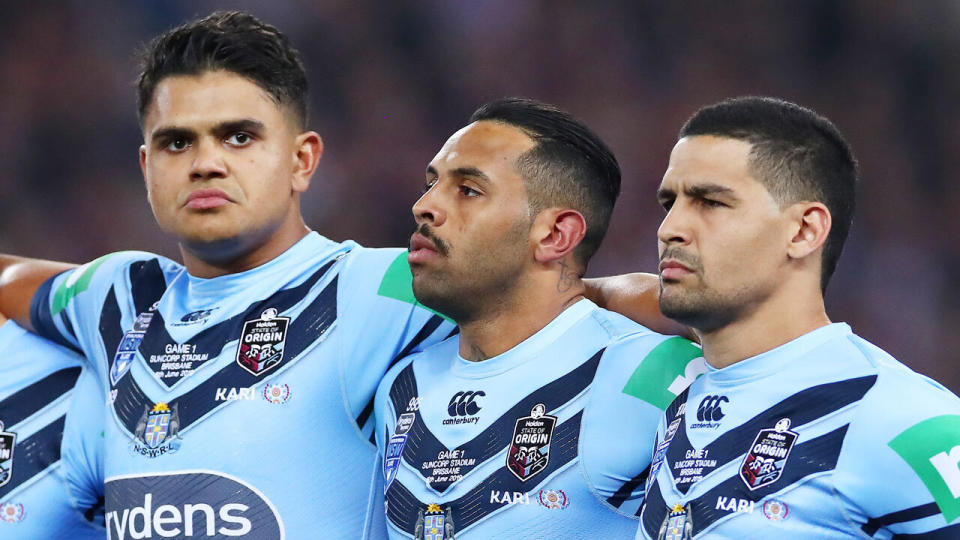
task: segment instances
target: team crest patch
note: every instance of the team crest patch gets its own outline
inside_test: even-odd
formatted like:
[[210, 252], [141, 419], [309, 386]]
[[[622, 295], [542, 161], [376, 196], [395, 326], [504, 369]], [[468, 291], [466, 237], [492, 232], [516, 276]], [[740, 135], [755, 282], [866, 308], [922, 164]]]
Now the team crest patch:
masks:
[[401, 414], [395, 427], [394, 433], [390, 438], [387, 448], [384, 464], [384, 491], [385, 493], [394, 479], [399, 468], [408, 434], [413, 425], [416, 416], [416, 412], [409, 412]]
[[25, 518], [25, 509], [23, 504], [6, 502], [7, 503], [0, 504], [0, 519], [8, 523], [17, 523], [21, 521]]
[[180, 421], [179, 417], [178, 404], [174, 404], [172, 409], [165, 403], [161, 402], [154, 405], [152, 409], [148, 405], [144, 405], [144, 413], [141, 417], [135, 429], [133, 447], [135, 452], [146, 457], [155, 458], [159, 456], [176, 452], [181, 446], [179, 432]]
[[768, 519], [774, 521], [783, 521], [789, 516], [789, 508], [787, 504], [777, 500], [768, 500], [763, 503], [762, 508], [763, 515]]
[[262, 313], [260, 318], [244, 322], [239, 343], [237, 358], [237, 363], [252, 375], [259, 376], [278, 366], [282, 360], [285, 341], [290, 317], [279, 317], [277, 310], [273, 308], [268, 308]]
[[540, 490], [538, 496], [538, 501], [540, 505], [550, 509], [565, 509], [569, 504], [569, 500], [564, 491], [562, 490]]
[[557, 417], [545, 414], [547, 409], [544, 404], [537, 404], [532, 408], [530, 416], [519, 418], [516, 423], [507, 457], [507, 467], [519, 480], [525, 481], [534, 476], [545, 469], [549, 462], [550, 444]]
[[265, 400], [271, 403], [278, 404], [286, 403], [290, 399], [291, 393], [289, 385], [285, 384], [272, 384], [268, 383], [264, 387], [262, 395]]
[[678, 503], [674, 505], [670, 512], [666, 516], [657, 536], [657, 540], [691, 540], [693, 532], [693, 524], [689, 504], [685, 507]]
[[136, 319], [131, 330], [127, 331], [122, 338], [114, 357], [114, 361], [110, 370], [110, 380], [112, 386], [116, 386], [119, 381], [129, 370], [135, 357], [136, 352], [140, 345], [153, 318], [158, 303], [154, 303], [148, 311], [139, 314]]
[[444, 511], [438, 504], [431, 504], [427, 506], [426, 511], [422, 510], [418, 511], [418, 517], [417, 524], [414, 531], [414, 538], [417, 540], [455, 540], [455, 532], [451, 509], [448, 505]]
[[13, 460], [16, 437], [16, 433], [4, 431], [4, 424], [0, 421], [0, 488], [9, 483], [12, 477], [13, 467]]
[[778, 421], [774, 429], [764, 429], [759, 432], [741, 464], [739, 475], [751, 491], [773, 483], [779, 479], [785, 466], [791, 450], [798, 437], [797, 433], [789, 430], [790, 420], [785, 418]]
[[650, 472], [647, 478], [646, 485], [647, 490], [651, 489], [653, 483], [664, 461], [671, 442], [677, 432], [682, 419], [684, 407], [681, 407], [677, 415], [668, 426], [665, 432], [663, 441], [655, 444]]

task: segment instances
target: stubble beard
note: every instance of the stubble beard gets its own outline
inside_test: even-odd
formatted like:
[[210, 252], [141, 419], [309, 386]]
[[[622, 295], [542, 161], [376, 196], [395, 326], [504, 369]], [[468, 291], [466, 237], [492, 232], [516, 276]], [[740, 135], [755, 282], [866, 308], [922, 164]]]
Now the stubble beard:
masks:
[[[504, 237], [491, 245], [474, 246], [466, 256], [447, 244], [441, 258], [447, 267], [432, 271], [426, 268], [419, 269], [413, 283], [414, 295], [421, 304], [448, 317], [460, 325], [489, 318], [504, 309], [510, 309], [510, 300], [515, 294], [515, 290], [521, 286], [527, 249], [526, 242], [529, 224], [521, 224], [506, 233]], [[461, 259], [462, 264], [455, 268], [451, 253]], [[435, 242], [440, 239], [433, 236]]]
[[680, 284], [672, 284], [668, 287], [679, 289], [665, 294], [665, 287], [661, 281], [659, 303], [660, 311], [666, 316], [684, 325], [695, 329], [700, 333], [709, 333], [722, 328], [737, 320], [743, 311], [741, 303], [735, 297], [728, 297], [706, 287], [700, 281], [700, 287], [695, 290], [684, 290]]

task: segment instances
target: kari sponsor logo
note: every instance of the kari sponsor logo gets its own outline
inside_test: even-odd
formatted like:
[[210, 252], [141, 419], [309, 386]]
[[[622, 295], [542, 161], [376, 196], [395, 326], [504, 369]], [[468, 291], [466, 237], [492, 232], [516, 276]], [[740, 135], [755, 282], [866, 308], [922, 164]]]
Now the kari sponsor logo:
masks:
[[530, 499], [529, 494], [522, 492], [513, 492], [507, 491], [491, 490], [490, 495], [490, 504], [513, 505], [530, 505]]
[[212, 471], [186, 471], [158, 475], [113, 477], [106, 481], [106, 522], [108, 540], [119, 540], [151, 538], [241, 538], [271, 540], [279, 540], [285, 537], [283, 525], [274, 505], [252, 486], [236, 478]]
[[247, 388], [238, 388], [222, 387], [216, 389], [215, 396], [215, 401], [237, 401], [244, 400], [251, 401], [255, 399], [255, 392], [253, 387]]

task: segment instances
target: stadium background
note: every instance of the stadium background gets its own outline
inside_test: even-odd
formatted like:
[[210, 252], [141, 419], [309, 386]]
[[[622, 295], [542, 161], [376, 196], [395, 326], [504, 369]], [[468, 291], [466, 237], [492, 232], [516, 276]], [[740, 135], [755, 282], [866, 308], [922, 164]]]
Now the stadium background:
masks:
[[847, 136], [860, 160], [863, 180], [853, 232], [827, 296], [830, 314], [916, 369], [960, 391], [957, 349], [960, 341], [960, 181], [960, 31], [960, 1], [695, 2], [458, 0], [246, 2], [172, 1], [4, 2], [0, 7], [0, 251], [79, 262], [121, 249], [147, 249], [178, 258], [175, 244], [159, 232], [150, 213], [136, 160], [141, 137], [135, 118], [133, 49], [151, 36], [185, 20], [221, 8], [246, 8], [289, 34], [303, 54], [312, 83], [312, 126], [323, 135], [327, 150], [303, 206], [309, 225], [334, 239], [352, 238], [373, 246], [404, 245], [413, 226], [409, 208], [420, 192], [424, 167], [446, 139], [481, 102], [505, 95], [523, 95], [555, 103], [584, 119], [610, 143], [624, 170], [624, 186], [608, 238], [591, 266], [591, 276], [656, 268], [655, 230], [662, 215], [653, 197], [680, 124], [699, 106], [741, 94], [770, 94], [796, 101], [829, 116]]

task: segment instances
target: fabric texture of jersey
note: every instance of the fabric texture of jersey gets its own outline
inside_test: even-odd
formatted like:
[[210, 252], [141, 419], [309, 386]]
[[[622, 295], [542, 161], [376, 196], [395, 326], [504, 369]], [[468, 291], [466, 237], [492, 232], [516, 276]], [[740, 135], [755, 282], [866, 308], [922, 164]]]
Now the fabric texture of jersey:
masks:
[[0, 538], [13, 540], [62, 539], [104, 539], [102, 448], [104, 393], [92, 373], [82, 366], [83, 359], [72, 352], [26, 332], [11, 320], [0, 326], [0, 461]]
[[[253, 270], [207, 279], [190, 276], [181, 265], [149, 253], [123, 252], [107, 256], [48, 281], [35, 297], [31, 316], [39, 333], [85, 353], [110, 391], [106, 428], [106, 525], [111, 538], [176, 537], [309, 538], [322, 531], [325, 538], [359, 538], [365, 526], [382, 531], [382, 516], [369, 510], [375, 454], [371, 416], [376, 386], [394, 359], [449, 335], [454, 326], [411, 302], [409, 271], [403, 249], [365, 249], [351, 242], [335, 243], [313, 232], [278, 257]], [[380, 525], [366, 523], [376, 517]]]
[[668, 408], [659, 424], [651, 484], [644, 503], [637, 538], [681, 540], [690, 538], [791, 539], [871, 538], [876, 539], [960, 539], [960, 400], [939, 384], [906, 368], [883, 351], [853, 334], [848, 325], [840, 323], [823, 327], [772, 350], [721, 369], [711, 368]]
[[669, 339], [582, 299], [531, 337], [501, 355], [477, 363], [459, 357], [459, 337], [452, 338], [396, 365], [384, 380], [377, 393], [377, 437], [386, 488], [385, 505], [390, 539], [409, 538], [432, 540], [510, 538], [620, 538], [632, 536], [638, 524], [631, 514], [616, 511], [615, 507], [641, 498], [644, 483], [632, 481], [641, 471], [623, 471], [623, 453], [642, 454], [649, 449], [662, 409], [625, 392], [625, 385], [651, 351]]

